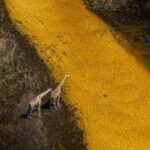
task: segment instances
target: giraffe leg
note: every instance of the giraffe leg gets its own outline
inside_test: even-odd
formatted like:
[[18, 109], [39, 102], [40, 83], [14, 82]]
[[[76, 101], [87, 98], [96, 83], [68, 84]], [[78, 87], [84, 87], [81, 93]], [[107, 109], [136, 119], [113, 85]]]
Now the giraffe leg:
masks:
[[57, 109], [57, 98], [55, 98], [53, 104], [56, 111]]
[[58, 96], [56, 100], [56, 104], [57, 108], [60, 108], [60, 96]]
[[48, 107], [50, 110], [51, 106], [51, 95], [48, 100]]
[[55, 105], [53, 101], [55, 100], [51, 97], [49, 99], [49, 107], [50, 109]]
[[33, 110], [33, 106], [32, 106], [29, 104], [27, 112], [27, 117], [31, 118], [31, 114]]
[[37, 110], [38, 112], [38, 117], [41, 118], [41, 107], [40, 109], [41, 105], [39, 102]]
[[50, 97], [48, 101], [49, 101], [49, 108], [50, 110], [53, 106], [55, 109], [55, 99], [52, 97]]
[[57, 105], [55, 101], [54, 106], [55, 110], [57, 110], [57, 108], [58, 110]]

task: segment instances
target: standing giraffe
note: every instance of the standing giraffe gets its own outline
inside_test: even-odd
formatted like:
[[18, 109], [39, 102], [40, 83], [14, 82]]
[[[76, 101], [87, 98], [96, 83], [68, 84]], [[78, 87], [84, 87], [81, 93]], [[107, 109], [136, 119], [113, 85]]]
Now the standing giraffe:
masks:
[[31, 113], [35, 110], [39, 111], [38, 112], [39, 118], [41, 117], [41, 111], [40, 113], [41, 105], [41, 101], [44, 96], [48, 93], [52, 91], [52, 90], [50, 87], [49, 89], [37, 96], [33, 99], [31, 100], [28, 106], [27, 113], [27, 117], [31, 117]]
[[60, 98], [62, 89], [62, 85], [63, 86], [66, 79], [67, 78], [70, 76], [67, 74], [65, 74], [64, 78], [62, 80], [58, 85], [51, 93], [51, 95], [49, 99], [49, 103], [52, 103], [54, 105], [55, 109], [59, 108], [60, 104]]

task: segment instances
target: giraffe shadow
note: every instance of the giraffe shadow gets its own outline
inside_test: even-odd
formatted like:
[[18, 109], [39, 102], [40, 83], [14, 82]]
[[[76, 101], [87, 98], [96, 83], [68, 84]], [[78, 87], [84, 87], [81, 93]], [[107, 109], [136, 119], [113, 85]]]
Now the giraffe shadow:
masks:
[[[27, 110], [19, 116], [19, 118], [24, 119], [28, 119], [28, 117]], [[32, 114], [38, 110], [36, 110], [36, 109], [32, 111]], [[33, 116], [34, 115], [32, 115], [32, 116]]]
[[40, 107], [43, 109], [49, 109], [51, 105], [50, 100], [50, 98], [48, 98], [48, 100]]
[[50, 98], [48, 98], [48, 100], [40, 107], [43, 109], [51, 109], [55, 108], [54, 104], [50, 101]]
[[20, 115], [19, 118], [23, 119], [27, 119], [27, 113], [24, 113]]

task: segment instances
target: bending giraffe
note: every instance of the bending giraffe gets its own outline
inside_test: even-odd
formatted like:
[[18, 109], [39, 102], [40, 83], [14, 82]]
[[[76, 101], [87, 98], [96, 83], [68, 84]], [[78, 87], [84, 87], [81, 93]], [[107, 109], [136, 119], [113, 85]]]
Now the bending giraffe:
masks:
[[65, 74], [64, 78], [62, 80], [58, 85], [51, 93], [51, 95], [49, 99], [49, 103], [52, 103], [54, 105], [55, 109], [59, 108], [60, 106], [60, 98], [62, 90], [62, 88], [67, 77], [68, 79], [69, 75], [67, 74]]
[[52, 91], [52, 90], [50, 87], [49, 89], [37, 96], [33, 99], [31, 101], [28, 106], [27, 113], [27, 117], [31, 117], [31, 113], [35, 110], [39, 111], [38, 112], [39, 119], [41, 116], [41, 110], [40, 112], [41, 106], [41, 101], [44, 96], [48, 93]]

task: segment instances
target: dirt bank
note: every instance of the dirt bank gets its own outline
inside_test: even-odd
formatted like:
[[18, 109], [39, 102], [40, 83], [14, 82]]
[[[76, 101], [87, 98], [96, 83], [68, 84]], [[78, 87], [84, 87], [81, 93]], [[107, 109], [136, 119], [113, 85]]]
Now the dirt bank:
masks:
[[[23, 36], [17, 31], [16, 31], [15, 27], [11, 22], [7, 13], [3, 2], [0, 2], [0, 149], [5, 150], [9, 149], [10, 150], [29, 150], [33, 149], [40, 150], [44, 149], [61, 150], [74, 150], [87, 149], [83, 142], [83, 131], [78, 128], [76, 121], [78, 118], [75, 117], [74, 113], [76, 109], [63, 103], [60, 111], [50, 110], [46, 109], [42, 109], [42, 119], [38, 119], [35, 112], [33, 119], [29, 120], [20, 118], [20, 114], [24, 112], [28, 103], [34, 96], [43, 91], [49, 87], [55, 87], [55, 84], [53, 80], [48, 69], [43, 62], [43, 60], [39, 58], [34, 47], [30, 44], [25, 35]], [[46, 102], [47, 97], [43, 98]]]

